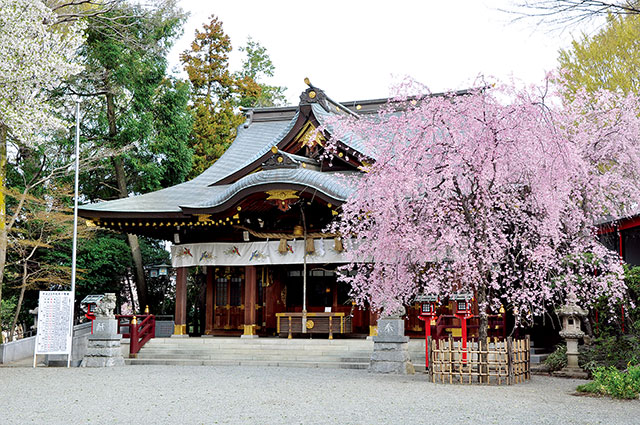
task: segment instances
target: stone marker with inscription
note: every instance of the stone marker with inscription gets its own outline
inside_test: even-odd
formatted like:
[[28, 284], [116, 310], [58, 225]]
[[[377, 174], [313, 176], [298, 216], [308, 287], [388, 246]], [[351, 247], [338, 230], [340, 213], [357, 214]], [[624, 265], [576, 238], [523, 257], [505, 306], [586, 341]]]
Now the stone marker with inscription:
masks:
[[87, 351], [81, 363], [81, 367], [103, 367], [120, 366], [124, 365], [124, 359], [121, 350], [121, 342], [122, 336], [118, 334], [117, 321], [113, 313], [116, 298], [114, 293], [107, 293], [96, 305], [96, 318], [93, 323], [93, 334], [89, 336]]
[[410, 360], [408, 349], [408, 345], [409, 337], [404, 335], [404, 321], [401, 317], [401, 312], [396, 312], [395, 314], [378, 320], [378, 335], [373, 337], [374, 347], [370, 363], [369, 371], [376, 373], [414, 374], [415, 370]]

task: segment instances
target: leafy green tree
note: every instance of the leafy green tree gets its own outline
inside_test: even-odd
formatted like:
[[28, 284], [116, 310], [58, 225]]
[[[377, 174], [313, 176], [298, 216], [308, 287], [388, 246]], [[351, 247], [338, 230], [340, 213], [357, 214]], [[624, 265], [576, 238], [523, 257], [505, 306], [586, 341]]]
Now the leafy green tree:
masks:
[[246, 56], [242, 63], [242, 70], [236, 74], [237, 83], [241, 94], [240, 106], [245, 107], [260, 107], [281, 106], [285, 104], [285, 97], [284, 93], [286, 88], [279, 86], [272, 86], [259, 81], [264, 77], [273, 77], [275, 72], [275, 68], [265, 48], [258, 42], [249, 37], [246, 46], [240, 47], [240, 51], [245, 53]]
[[[183, 181], [191, 165], [191, 150], [188, 145], [193, 120], [187, 106], [189, 96], [188, 85], [166, 77], [167, 60], [166, 55], [180, 29], [185, 16], [173, 0], [158, 2], [151, 8], [135, 4], [119, 4], [95, 21], [88, 17], [87, 40], [81, 52], [86, 70], [70, 86], [70, 92], [86, 97], [83, 133], [88, 143], [126, 149], [125, 153], [112, 156], [102, 169], [95, 169], [83, 175], [82, 191], [89, 200], [123, 198], [132, 193], [146, 192]], [[128, 234], [127, 239], [132, 254], [138, 299], [142, 305], [147, 303], [147, 292], [140, 244], [136, 235]], [[106, 19], [111, 19], [110, 25], [105, 25]]]
[[640, 93], [640, 15], [609, 15], [606, 25], [599, 32], [592, 36], [584, 34], [579, 40], [573, 41], [571, 48], [560, 51], [559, 66], [564, 73], [565, 85], [569, 95], [574, 94], [578, 90], [584, 89], [592, 93], [600, 89], [604, 89], [626, 93]]

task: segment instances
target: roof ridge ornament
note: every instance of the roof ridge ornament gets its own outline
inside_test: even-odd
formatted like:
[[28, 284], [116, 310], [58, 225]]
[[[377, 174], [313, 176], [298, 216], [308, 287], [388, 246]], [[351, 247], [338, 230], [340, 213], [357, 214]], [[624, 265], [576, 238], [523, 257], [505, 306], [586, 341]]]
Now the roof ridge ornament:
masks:
[[359, 115], [340, 103], [327, 96], [323, 90], [315, 86], [310, 82], [309, 78], [305, 78], [304, 81], [309, 87], [300, 95], [300, 106], [316, 103], [322, 106], [325, 111], [335, 113], [345, 113], [355, 117], [359, 117]]
[[308, 82], [309, 88], [302, 92], [300, 96], [300, 106], [304, 105], [308, 105], [313, 103], [317, 103], [323, 107], [328, 113], [330, 110], [328, 99], [324, 91], [314, 86], [305, 78], [305, 82]]

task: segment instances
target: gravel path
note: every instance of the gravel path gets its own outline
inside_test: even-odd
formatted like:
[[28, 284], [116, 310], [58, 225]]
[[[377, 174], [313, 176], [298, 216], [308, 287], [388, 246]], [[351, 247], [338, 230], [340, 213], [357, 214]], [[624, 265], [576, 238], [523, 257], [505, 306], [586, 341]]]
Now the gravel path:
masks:
[[406, 377], [370, 374], [366, 371], [349, 370], [241, 367], [136, 366], [104, 369], [58, 368], [0, 368], [0, 420], [2, 424], [329, 424], [424, 424], [428, 423], [463, 424], [640, 424], [640, 400], [624, 401], [571, 395], [581, 381], [535, 376], [528, 383], [500, 387], [447, 385], [426, 383], [426, 375], [420, 374]]

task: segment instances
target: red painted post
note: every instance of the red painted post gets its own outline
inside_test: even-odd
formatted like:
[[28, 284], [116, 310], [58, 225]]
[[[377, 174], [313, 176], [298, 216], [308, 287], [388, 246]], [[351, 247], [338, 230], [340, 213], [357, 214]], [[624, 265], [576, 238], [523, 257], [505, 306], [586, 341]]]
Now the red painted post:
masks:
[[621, 232], [622, 231], [618, 230], [617, 235], [618, 235], [619, 243], [619, 256], [622, 263], [623, 260], [623, 241], [622, 237]]
[[467, 362], [467, 325], [467, 321], [466, 317], [462, 317], [464, 318], [460, 318], [462, 326], [461, 332], [462, 340], [462, 350], [463, 348], [462, 359], [463, 363], [466, 364]]
[[432, 318], [428, 317], [424, 319], [425, 327], [425, 367], [427, 371], [429, 367], [428, 350], [428, 340], [430, 335], [431, 327], [431, 319]]
[[429, 315], [425, 316], [419, 315], [418, 319], [424, 322], [425, 326], [425, 368], [427, 369], [429, 368], [428, 351], [428, 338], [430, 337], [431, 333], [431, 324], [432, 316]]
[[137, 354], [138, 350], [137, 343], [138, 345], [138, 329], [137, 322], [135, 314], [130, 322], [130, 358], [135, 358]]

